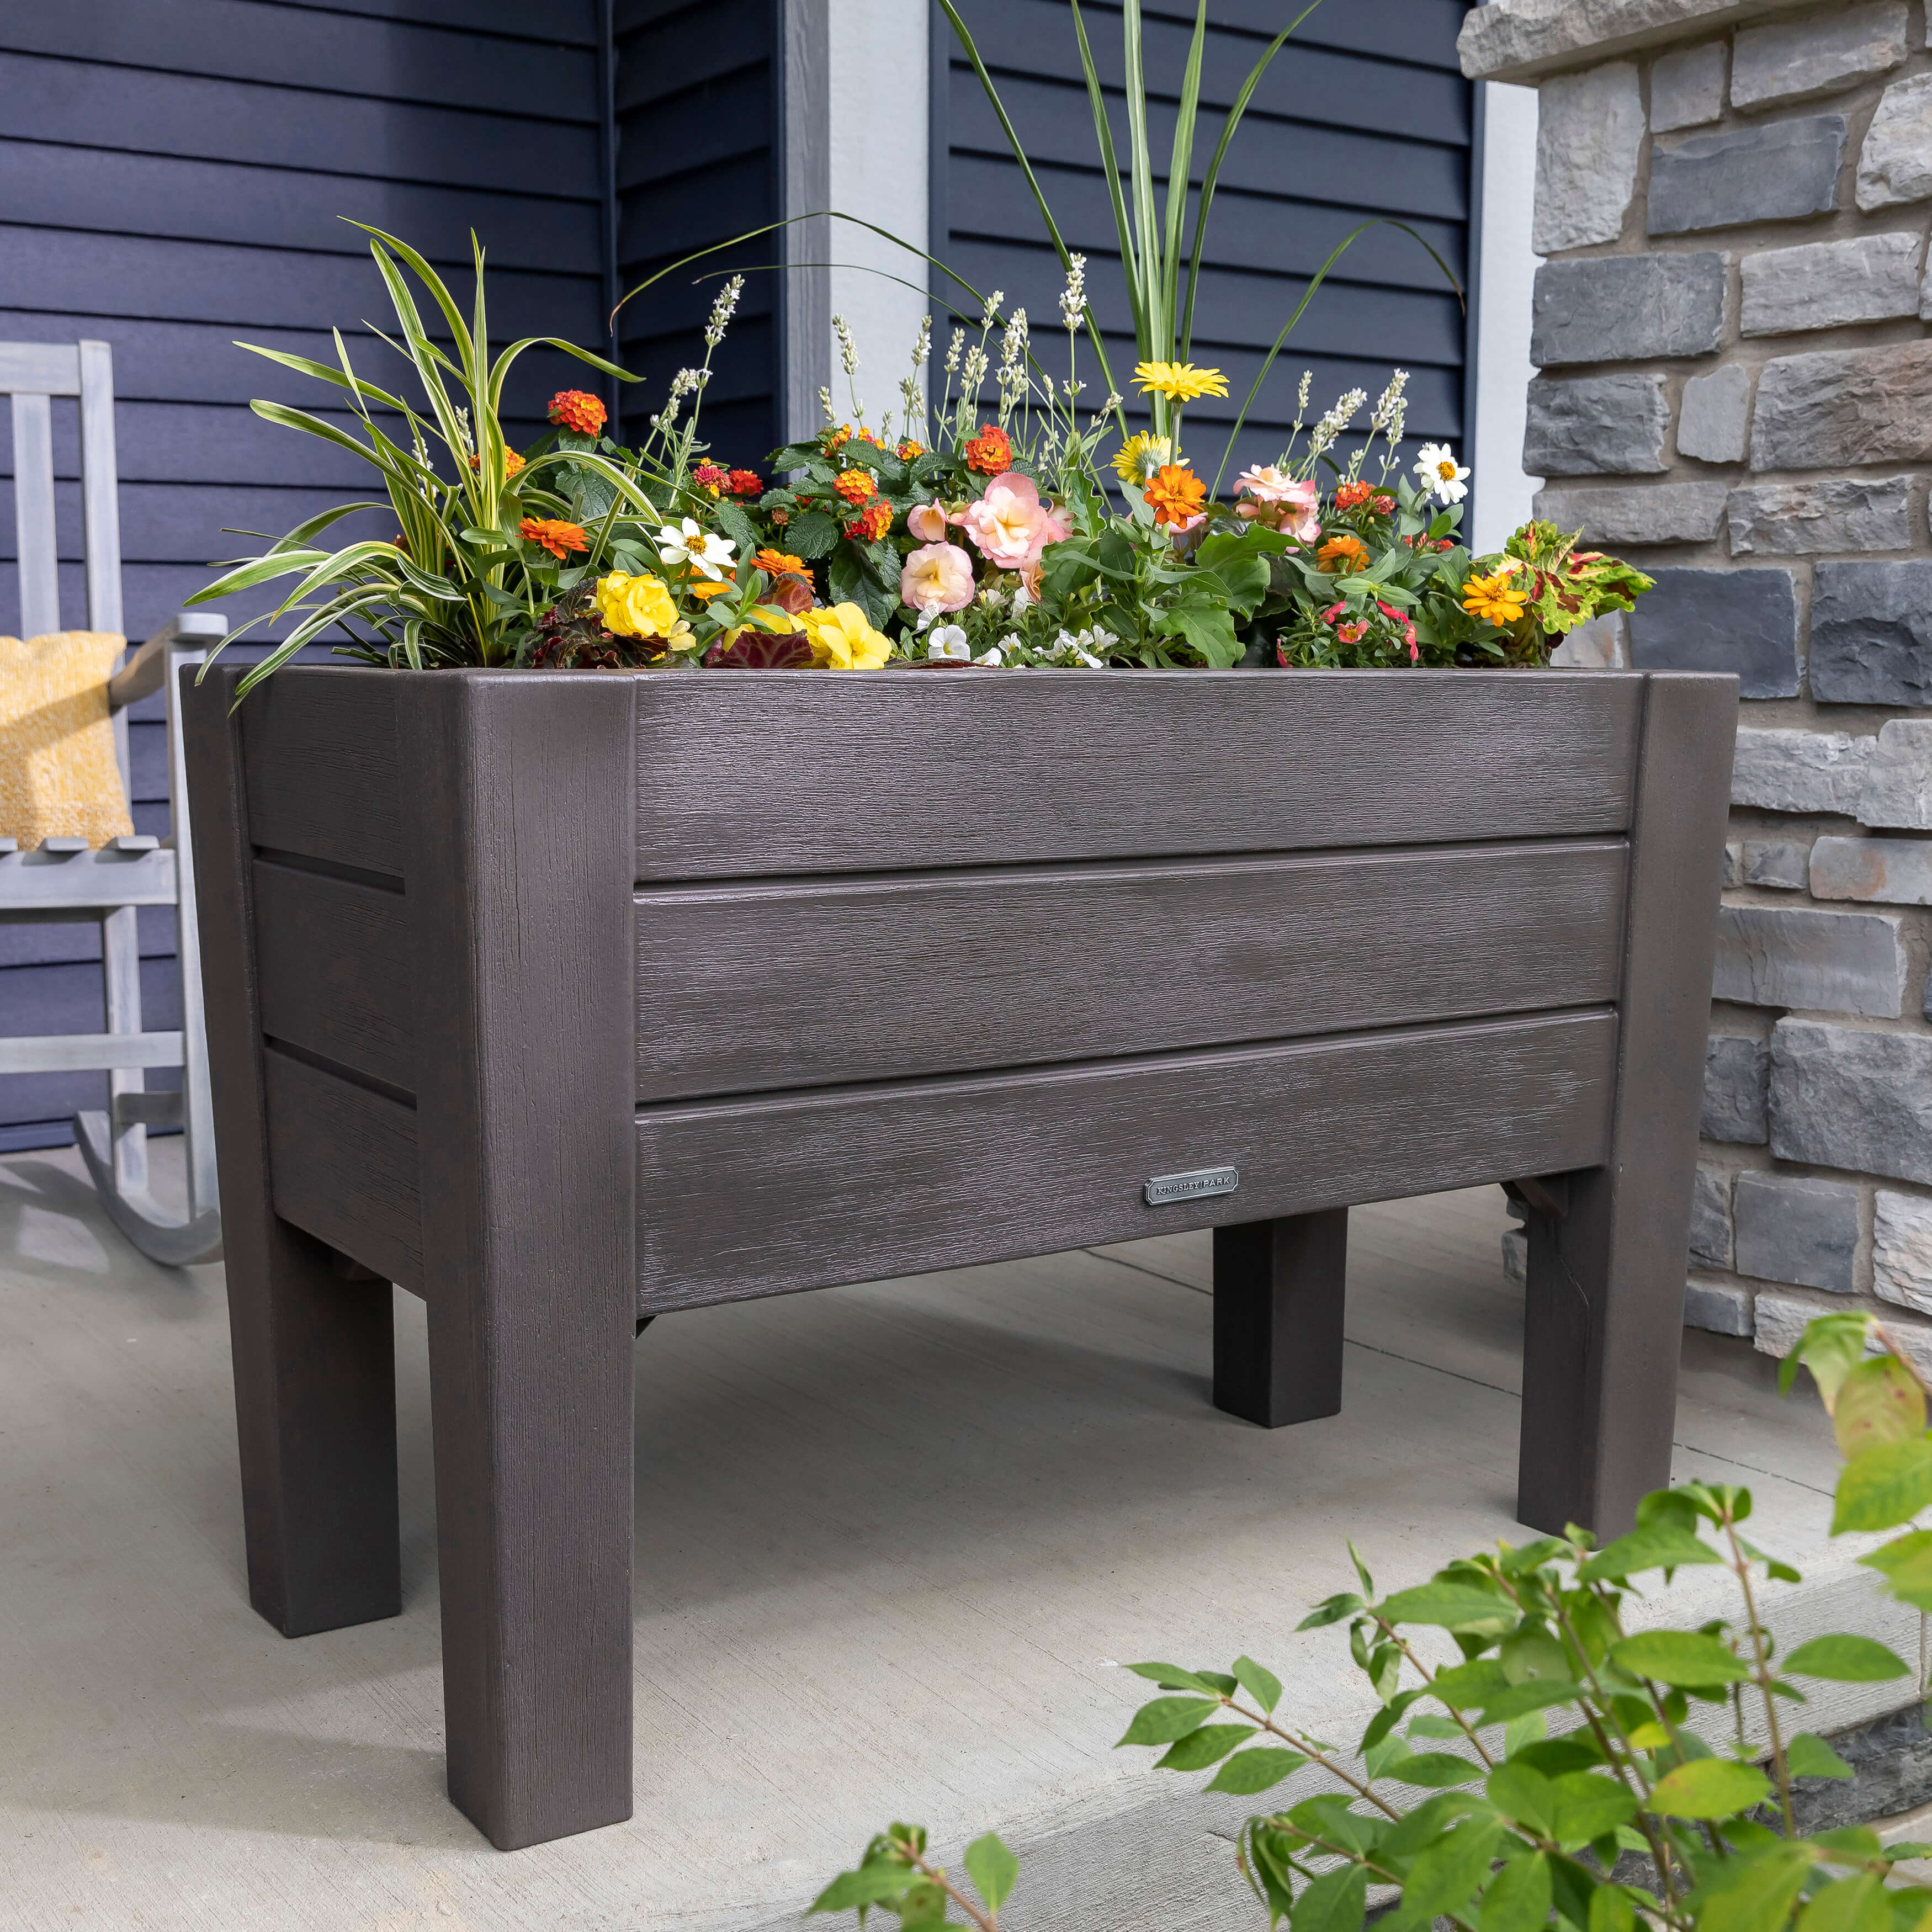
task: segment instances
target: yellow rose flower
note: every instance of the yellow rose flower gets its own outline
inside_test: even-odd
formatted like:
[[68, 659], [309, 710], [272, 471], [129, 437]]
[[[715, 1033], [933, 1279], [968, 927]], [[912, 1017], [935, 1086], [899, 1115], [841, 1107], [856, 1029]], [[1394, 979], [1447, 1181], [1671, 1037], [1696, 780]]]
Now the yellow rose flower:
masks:
[[815, 664], [823, 667], [843, 669], [872, 669], [881, 668], [891, 656], [890, 640], [872, 626], [859, 605], [848, 602], [826, 609], [814, 609], [803, 614], [802, 626], [812, 646]]
[[616, 635], [641, 638], [662, 638], [673, 649], [688, 634], [688, 624], [678, 615], [671, 594], [661, 579], [649, 575], [633, 577], [622, 572], [614, 572], [598, 582], [594, 598], [604, 627]]

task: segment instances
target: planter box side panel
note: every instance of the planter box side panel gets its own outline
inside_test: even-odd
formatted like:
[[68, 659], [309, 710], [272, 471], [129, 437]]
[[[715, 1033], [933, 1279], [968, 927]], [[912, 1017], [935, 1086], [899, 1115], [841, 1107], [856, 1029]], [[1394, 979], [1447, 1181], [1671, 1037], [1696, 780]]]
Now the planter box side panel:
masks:
[[[765, 1100], [647, 1108], [638, 1114], [639, 1312], [929, 1270], [1597, 1165], [1608, 1151], [1618, 1025], [1611, 1011], [1378, 1033], [1298, 1045], [1133, 1060], [1003, 1076], [923, 1082]], [[1227, 1165], [1240, 1168], [1239, 1190], [1220, 1198], [1150, 1208], [1142, 1190], [1154, 1177]]]
[[782, 671], [745, 676], [644, 676], [638, 681], [638, 879], [648, 881], [1612, 834], [1628, 829], [1643, 677], [1607, 672], [1040, 673], [1017, 676], [898, 672], [842, 675]]

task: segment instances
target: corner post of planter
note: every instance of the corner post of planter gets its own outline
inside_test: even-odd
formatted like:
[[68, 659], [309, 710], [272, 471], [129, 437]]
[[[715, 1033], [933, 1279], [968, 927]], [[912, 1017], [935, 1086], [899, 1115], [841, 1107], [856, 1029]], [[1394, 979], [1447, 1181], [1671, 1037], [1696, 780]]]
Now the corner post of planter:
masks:
[[604, 674], [404, 673], [398, 746], [415, 794], [406, 834], [416, 1007], [424, 1289], [428, 1306], [449, 1793], [496, 1846], [512, 1850], [622, 1820], [632, 1812], [631, 1696], [635, 1142], [634, 680]]
[[1608, 1162], [1525, 1190], [1529, 1197], [1528, 1282], [1518, 1514], [1523, 1523], [1553, 1534], [1574, 1522], [1606, 1539], [1629, 1530], [1641, 1497], [1670, 1482], [1689, 1232], [1737, 701], [1737, 680], [1727, 675], [1658, 673], [1646, 674], [1634, 782], [1615, 1096]]
[[344, 1279], [328, 1246], [275, 1214], [272, 1197], [244, 735], [250, 718], [277, 697], [266, 688], [235, 710], [238, 670], [220, 667], [197, 686], [192, 668], [183, 668], [181, 712], [192, 804], [191, 822], [237, 1414], [249, 1595], [254, 1610], [287, 1637], [395, 1616], [400, 1609], [392, 1288], [388, 1282]]

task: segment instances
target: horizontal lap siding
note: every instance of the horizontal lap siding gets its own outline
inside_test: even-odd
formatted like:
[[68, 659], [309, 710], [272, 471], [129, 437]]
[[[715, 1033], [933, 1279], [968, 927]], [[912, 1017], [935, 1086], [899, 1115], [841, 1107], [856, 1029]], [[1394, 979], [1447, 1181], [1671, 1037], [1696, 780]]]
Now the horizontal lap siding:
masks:
[[[351, 216], [399, 232], [436, 263], [467, 307], [470, 226], [489, 251], [493, 334], [560, 334], [595, 349], [605, 344], [598, 0], [333, 0], [326, 7], [244, 0], [88, 0], [84, 4], [11, 8], [0, 58], [0, 340], [107, 340], [114, 355], [125, 626], [136, 640], [148, 634], [249, 540], [224, 530], [282, 531], [324, 504], [368, 494], [371, 472], [346, 454], [259, 421], [246, 406], [256, 395], [300, 405], [346, 424], [337, 393], [236, 349], [237, 338], [329, 362], [332, 326], [341, 326], [358, 371], [394, 386], [399, 366], [367, 326], [386, 326], [389, 304]], [[0, 1033], [88, 1030], [101, 1024], [96, 932], [78, 926], [0, 928]], [[104, 1078], [89, 1074], [0, 1080], [0, 1148], [64, 1142], [71, 1111], [103, 1103]], [[76, 409], [56, 400], [54, 428], [62, 620], [85, 622]], [[160, 697], [137, 707], [130, 731], [137, 830], [164, 830], [166, 790]], [[541, 351], [519, 364], [506, 406], [512, 443], [538, 434], [547, 396], [566, 383], [594, 386], [578, 364]], [[172, 918], [144, 912], [140, 929], [150, 1021], [174, 1024]], [[0, 410], [0, 634], [18, 630], [10, 425]], [[234, 623], [272, 606], [264, 592], [223, 607]]]
[[[620, 288], [632, 292], [685, 256], [776, 222], [779, 215], [778, 0], [618, 0], [615, 8], [617, 244]], [[714, 356], [699, 434], [716, 459], [729, 466], [760, 468], [777, 442], [780, 292], [777, 276], [757, 271], [783, 254], [782, 236], [769, 235], [668, 274], [629, 301], [618, 320], [623, 364], [646, 380], [623, 395], [626, 436], [640, 440], [678, 369], [703, 364], [704, 322], [727, 270], [746, 270], [748, 283], [727, 339]]]
[[[1466, 8], [1457, 0], [1329, 0], [1300, 26], [1260, 85], [1222, 167], [1198, 298], [1192, 358], [1226, 372], [1232, 396], [1191, 406], [1187, 455], [1212, 472], [1268, 350], [1328, 254], [1360, 224], [1381, 217], [1406, 224], [1467, 284], [1473, 98], [1457, 67], [1454, 42]], [[1288, 439], [1301, 371], [1312, 370], [1312, 414], [1351, 386], [1378, 394], [1393, 365], [1410, 370], [1409, 439], [1462, 441], [1467, 324], [1460, 296], [1416, 240], [1390, 227], [1364, 233], [1329, 273], [1270, 375], [1228, 468], [1274, 460]], [[1131, 370], [1135, 353], [1115, 234], [1070, 15], [1061, 0], [981, 0], [964, 13], [1070, 248], [1090, 256], [1089, 290], [1117, 382]], [[984, 293], [998, 287], [1032, 318], [1036, 354], [1054, 323], [1063, 276], [1032, 196], [964, 51], [937, 14], [934, 39], [950, 62], [934, 101], [935, 254]], [[1294, 10], [1268, 0], [1211, 0], [1193, 173], [1197, 183], [1211, 158], [1223, 113], [1256, 62]], [[1166, 0], [1145, 8], [1149, 136], [1162, 193], [1192, 10]], [[1084, 8], [1119, 152], [1128, 152], [1118, 5]], [[1090, 397], [1105, 386], [1086, 368]], [[934, 281], [936, 304], [952, 285]]]

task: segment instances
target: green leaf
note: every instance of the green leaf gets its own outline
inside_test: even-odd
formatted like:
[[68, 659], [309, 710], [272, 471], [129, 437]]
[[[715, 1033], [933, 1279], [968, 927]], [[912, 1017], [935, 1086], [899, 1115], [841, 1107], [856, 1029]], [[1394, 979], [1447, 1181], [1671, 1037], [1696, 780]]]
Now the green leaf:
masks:
[[1540, 1837], [1552, 1837], [1558, 1802], [1554, 1781], [1520, 1760], [1513, 1760], [1497, 1768], [1488, 1778], [1486, 1788], [1490, 1800], [1508, 1816], [1524, 1824]]
[[830, 556], [837, 541], [839, 531], [831, 518], [820, 511], [807, 511], [792, 518], [780, 535], [786, 551], [808, 562]]
[[1324, 1600], [1295, 1627], [1298, 1632], [1328, 1627], [1361, 1610], [1364, 1606], [1363, 1599], [1352, 1594], [1337, 1594]]
[[1469, 1760], [1451, 1753], [1419, 1754], [1397, 1760], [1387, 1766], [1382, 1774], [1400, 1783], [1428, 1789], [1446, 1789], [1476, 1781], [1483, 1777], [1482, 1767]]
[[1295, 1901], [1290, 1921], [1291, 1932], [1361, 1932], [1365, 1916], [1366, 1871], [1360, 1864], [1348, 1864], [1325, 1873], [1308, 1884]]
[[1780, 1366], [1780, 1388], [1788, 1394], [1801, 1361], [1810, 1368], [1828, 1413], [1834, 1409], [1838, 1390], [1854, 1366], [1864, 1358], [1870, 1326], [1870, 1316], [1861, 1313], [1831, 1315], [1817, 1318], [1808, 1324], [1796, 1345]]
[[1400, 1906], [1388, 1922], [1392, 1928], [1418, 1928], [1442, 1914], [1454, 1914], [1472, 1900], [1488, 1877], [1494, 1854], [1504, 1830], [1500, 1821], [1491, 1816], [1469, 1819], [1418, 1852], [1410, 1866]]
[[1624, 1787], [1607, 1773], [1592, 1772], [1570, 1773], [1552, 1780], [1553, 1827], [1551, 1835], [1566, 1847], [1588, 1844], [1635, 1817], [1638, 1808], [1635, 1799]]
[[1256, 1700], [1264, 1714], [1271, 1714], [1280, 1700], [1282, 1688], [1278, 1678], [1245, 1654], [1235, 1660], [1232, 1672], [1239, 1682]]
[[1914, 1531], [1858, 1559], [1860, 1563], [1880, 1570], [1886, 1580], [1886, 1586], [1895, 1598], [1923, 1611], [1932, 1611], [1932, 1531]]
[[1153, 1767], [1181, 1772], [1198, 1771], [1219, 1761], [1244, 1741], [1256, 1735], [1252, 1727], [1247, 1725], [1204, 1726], [1177, 1741]]
[[1871, 1449], [1903, 1442], [1923, 1435], [1926, 1426], [1926, 1405], [1924, 1394], [1908, 1366], [1889, 1354], [1861, 1360], [1847, 1374], [1839, 1388], [1832, 1413], [1834, 1431], [1840, 1453], [1848, 1462]]
[[1622, 1580], [1647, 1570], [1722, 1562], [1720, 1554], [1690, 1532], [1668, 1524], [1651, 1528], [1640, 1528], [1614, 1541], [1578, 1568], [1580, 1581]]
[[1525, 1714], [1574, 1701], [1586, 1694], [1582, 1686], [1562, 1679], [1533, 1679], [1510, 1686], [1486, 1702], [1478, 1721], [1483, 1728], [1497, 1723], [1509, 1723]]
[[1117, 1746], [1168, 1744], [1199, 1728], [1204, 1719], [1220, 1708], [1217, 1700], [1172, 1696], [1153, 1700], [1139, 1708]]
[[1431, 1583], [1394, 1594], [1377, 1606], [1378, 1613], [1390, 1624], [1424, 1624], [1455, 1629], [1501, 1619], [1514, 1620], [1516, 1613], [1508, 1603], [1485, 1591], [1459, 1583]]
[[1832, 1681], [1858, 1682], [1887, 1681], [1910, 1674], [1909, 1666], [1887, 1646], [1868, 1637], [1849, 1634], [1824, 1635], [1802, 1643], [1781, 1662], [1783, 1672]]
[[1799, 1896], [1810, 1868], [1810, 1856], [1804, 1846], [1768, 1838], [1768, 1840], [1748, 1856], [1733, 1858], [1721, 1886], [1709, 1888], [1700, 1918], [1700, 1932], [1780, 1932]]
[[964, 1866], [990, 1913], [997, 1914], [1012, 1891], [1019, 1873], [1019, 1861], [995, 1834], [989, 1832], [970, 1844], [962, 1856]]
[[1280, 1748], [1258, 1748], [1242, 1751], [1228, 1759], [1204, 1790], [1249, 1796], [1271, 1788], [1310, 1762], [1303, 1754]]
[[1762, 1772], [1752, 1767], [1714, 1756], [1678, 1766], [1658, 1782], [1652, 1793], [1649, 1808], [1660, 1815], [1703, 1820], [1724, 1818], [1751, 1808], [1768, 1796], [1772, 1786]]
[[1192, 1690], [1204, 1694], [1211, 1694], [1214, 1687], [1200, 1675], [1166, 1663], [1143, 1662], [1124, 1666], [1133, 1674], [1153, 1682], [1161, 1688], [1175, 1690]]
[[1633, 1932], [1636, 1917], [1632, 1901], [1620, 1886], [1606, 1885], [1598, 1888], [1591, 1896], [1588, 1932]]
[[868, 1864], [836, 1877], [807, 1910], [807, 1915], [849, 1910], [900, 1897], [920, 1876], [908, 1866], [884, 1862]]
[[1863, 1873], [1840, 1879], [1824, 1887], [1805, 1905], [1797, 1921], [1797, 1932], [1888, 1932], [1892, 1915], [1882, 1880], [1877, 1874]]
[[1748, 1680], [1749, 1669], [1716, 1636], [1701, 1633], [1658, 1630], [1642, 1632], [1612, 1645], [1610, 1653], [1612, 1662], [1631, 1674], [1675, 1686], [1696, 1688]]
[[1552, 1902], [1552, 1884], [1549, 1860], [1541, 1852], [1517, 1856], [1503, 1865], [1483, 1894], [1480, 1904], [1481, 1932], [1540, 1932], [1550, 1915]]
[[1852, 1769], [1823, 1739], [1812, 1733], [1799, 1733], [1791, 1739], [1786, 1748], [1786, 1766], [1792, 1776], [1848, 1780], [1856, 1776]]

